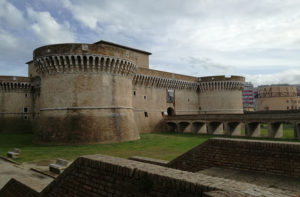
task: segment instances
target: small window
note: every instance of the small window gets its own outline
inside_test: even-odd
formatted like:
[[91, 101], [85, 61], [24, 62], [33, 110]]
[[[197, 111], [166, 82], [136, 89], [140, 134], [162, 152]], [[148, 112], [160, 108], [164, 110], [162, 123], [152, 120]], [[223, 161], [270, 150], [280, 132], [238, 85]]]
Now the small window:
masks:
[[161, 112], [162, 116], [164, 116], [164, 112]]
[[145, 101], [147, 97], [145, 95], [144, 97]]
[[148, 117], [148, 113], [146, 112], [144, 112], [145, 117]]
[[133, 91], [133, 95], [135, 96], [136, 95], [136, 91]]
[[24, 113], [28, 113], [28, 108], [26, 107], [24, 107]]
[[24, 120], [28, 120], [28, 116], [26, 114], [23, 118]]
[[289, 110], [289, 106], [287, 106], [287, 110]]
[[27, 92], [26, 94], [25, 92], [25, 98], [29, 97], [28, 96]]

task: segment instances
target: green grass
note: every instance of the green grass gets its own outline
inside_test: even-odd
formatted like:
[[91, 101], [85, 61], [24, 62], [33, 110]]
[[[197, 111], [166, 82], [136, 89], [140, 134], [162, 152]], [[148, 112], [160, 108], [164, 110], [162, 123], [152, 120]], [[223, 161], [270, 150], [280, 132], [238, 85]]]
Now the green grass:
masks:
[[[133, 156], [141, 156], [165, 160], [171, 160], [183, 153], [200, 144], [212, 137], [219, 137], [215, 135], [183, 133], [169, 133], [141, 134], [141, 140], [111, 144], [94, 144], [88, 145], [66, 146], [53, 146], [37, 145], [32, 143], [33, 138], [33, 134], [18, 134], [0, 133], [0, 155], [3, 156], [9, 151], [16, 147], [21, 149], [21, 157], [15, 160], [19, 162], [26, 162], [46, 160], [53, 160], [59, 158], [63, 158], [69, 160], [73, 160], [82, 155], [95, 154], [102, 154], [126, 158]], [[267, 127], [265, 124], [261, 130], [262, 138], [251, 138], [254, 139], [273, 140], [280, 141], [298, 141], [293, 138], [293, 127], [289, 125], [284, 125], [284, 134], [283, 138], [277, 139], [270, 139], [263, 137], [267, 135]], [[237, 137], [240, 138], [250, 139], [245, 137]], [[222, 137], [228, 137], [223, 135], [222, 135]]]
[[31, 134], [2, 134], [0, 136], [0, 156], [5, 156], [6, 152], [16, 147], [21, 149], [21, 157], [15, 160], [19, 162], [24, 162], [46, 160], [50, 160], [58, 158], [63, 158], [68, 160], [72, 160], [82, 155], [95, 154], [103, 154], [126, 158], [133, 156], [142, 156], [166, 160], [171, 160], [190, 149], [205, 141], [212, 136], [206, 135], [178, 134], [141, 134], [141, 139], [137, 141], [124, 142], [113, 144], [95, 144], [89, 145], [67, 146], [48, 146], [36, 145], [32, 143], [33, 135]]
[[[292, 124], [283, 124], [283, 140], [287, 139], [293, 139], [294, 137], [294, 128]], [[263, 137], [267, 137], [268, 135], [268, 125], [266, 124], [261, 124], [261, 136]], [[242, 135], [245, 135], [245, 131], [246, 130], [242, 129]], [[294, 140], [290, 140], [292, 141]]]

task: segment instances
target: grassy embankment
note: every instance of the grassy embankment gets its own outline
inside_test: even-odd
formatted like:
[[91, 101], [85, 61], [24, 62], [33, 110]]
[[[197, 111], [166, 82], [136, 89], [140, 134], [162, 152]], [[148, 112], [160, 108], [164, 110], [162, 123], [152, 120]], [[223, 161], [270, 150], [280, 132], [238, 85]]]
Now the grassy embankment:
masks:
[[[214, 135], [204, 135], [184, 133], [180, 133], [172, 134], [168, 133], [152, 134], [141, 134], [141, 140], [114, 144], [97, 144], [73, 146], [47, 146], [37, 145], [32, 143], [33, 135], [31, 134], [10, 134], [0, 133], [0, 155], [5, 156], [6, 152], [16, 147], [22, 149], [21, 157], [15, 161], [22, 162], [48, 160], [52, 160], [58, 158], [63, 158], [71, 161], [81, 155], [96, 154], [103, 154], [126, 158], [133, 156], [142, 156], [166, 160], [171, 160], [190, 149], [202, 143], [212, 137], [217, 137]], [[275, 140], [293, 141], [293, 128], [288, 125], [284, 125], [284, 138]], [[267, 136], [267, 129], [265, 125], [261, 130], [262, 136]]]

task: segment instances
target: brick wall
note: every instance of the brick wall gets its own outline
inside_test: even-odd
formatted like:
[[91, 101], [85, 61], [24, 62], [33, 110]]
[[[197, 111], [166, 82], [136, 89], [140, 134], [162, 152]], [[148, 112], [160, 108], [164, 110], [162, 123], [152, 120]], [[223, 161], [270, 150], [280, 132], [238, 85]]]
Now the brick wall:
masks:
[[38, 197], [39, 195], [40, 194], [36, 191], [27, 186], [20, 182], [14, 179], [11, 179], [0, 191], [0, 197]]
[[259, 171], [266, 173], [300, 177], [300, 143], [284, 142], [277, 142], [253, 140], [229, 139], [213, 138], [198, 146], [170, 162], [167, 166], [173, 168], [193, 172], [195, 172], [212, 167], [223, 167], [248, 170]]
[[189, 178], [194, 173], [185, 172], [178, 170], [138, 162], [124, 159], [99, 155], [80, 157], [61, 175], [46, 188], [42, 191], [42, 196], [48, 197], [59, 197], [76, 196], [80, 197], [91, 196], [131, 196], [129, 197], [152, 196], [202, 196], [204, 192], [216, 190], [214, 189], [216, 188], [207, 186], [203, 180], [203, 184], [196, 178]]
[[222, 197], [226, 196], [239, 197], [250, 197], [259, 195], [262, 196], [285, 196], [282, 190], [273, 188], [271, 189], [247, 183], [239, 182], [222, 178], [214, 177], [198, 173], [189, 172], [130, 160], [102, 155], [93, 155], [89, 156], [84, 156], [79, 158], [56, 179], [51, 183], [40, 193], [36, 192], [17, 181], [12, 180], [0, 190], [0, 197], [33, 197], [37, 196], [44, 197], [90, 197], [97, 196], [109, 197], [113, 196], [132, 197], [174, 197], [178, 196], [193, 197]]

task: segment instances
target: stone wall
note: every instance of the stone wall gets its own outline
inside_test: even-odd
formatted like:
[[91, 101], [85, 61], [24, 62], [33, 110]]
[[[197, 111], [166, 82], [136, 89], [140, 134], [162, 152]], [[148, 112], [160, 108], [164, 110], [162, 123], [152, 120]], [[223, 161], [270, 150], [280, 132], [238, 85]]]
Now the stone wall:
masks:
[[37, 127], [37, 122], [34, 120], [24, 120], [23, 116], [22, 114], [18, 116], [6, 117], [8, 116], [2, 117], [0, 117], [0, 133], [32, 133]]
[[32, 87], [29, 78], [24, 77], [4, 76], [0, 76], [0, 132], [32, 132], [32, 127], [33, 129], [34, 124], [32, 124], [35, 117], [35, 113], [32, 109], [33, 102], [32, 91]]
[[174, 103], [167, 103], [167, 87], [162, 88], [154, 87], [153, 86], [135, 85], [132, 94], [132, 100], [133, 102], [135, 122], [136, 122], [139, 132], [143, 133], [158, 132], [164, 132], [163, 128], [160, 127], [160, 123], [163, 119], [163, 116], [167, 115], [167, 108], [173, 108], [176, 114], [198, 114], [198, 93], [193, 89], [175, 89], [175, 96]]
[[300, 143], [284, 142], [265, 141], [251, 140], [231, 139], [213, 138], [198, 146], [170, 162], [167, 166], [173, 168], [192, 172], [196, 172], [202, 170], [212, 167], [221, 167], [257, 171], [266, 173], [290, 176], [296, 177], [300, 177]]

